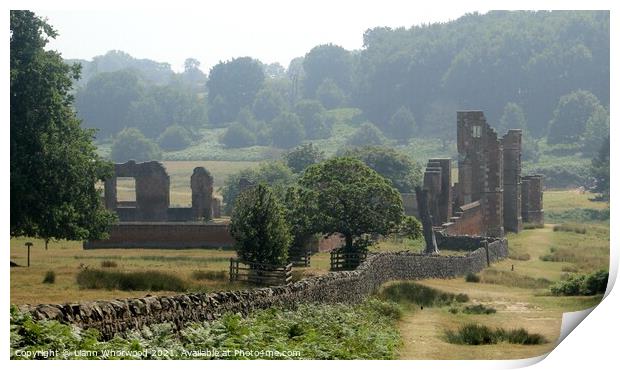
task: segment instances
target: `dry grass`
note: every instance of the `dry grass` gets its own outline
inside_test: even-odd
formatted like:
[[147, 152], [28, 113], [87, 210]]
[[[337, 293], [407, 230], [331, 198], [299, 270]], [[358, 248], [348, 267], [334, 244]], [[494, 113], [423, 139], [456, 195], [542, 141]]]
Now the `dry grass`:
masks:
[[605, 209], [608, 207], [608, 203], [604, 202], [592, 201], [590, 199], [594, 198], [594, 194], [586, 192], [582, 193], [577, 190], [545, 190], [543, 197], [544, 208], [546, 212], [559, 212], [579, 208]]

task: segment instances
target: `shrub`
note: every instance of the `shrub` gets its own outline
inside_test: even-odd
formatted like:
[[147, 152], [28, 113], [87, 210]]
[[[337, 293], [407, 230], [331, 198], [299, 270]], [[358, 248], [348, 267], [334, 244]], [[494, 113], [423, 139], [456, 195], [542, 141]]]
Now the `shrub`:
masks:
[[544, 225], [540, 224], [524, 223], [523, 225], [523, 229], [526, 230], [536, 229], [540, 229], [544, 228]]
[[580, 234], [586, 234], [587, 230], [585, 227], [576, 225], [564, 224], [560, 224], [562, 225], [556, 225], [553, 227], [553, 231], [556, 232], [560, 231], [565, 232], [572, 232]]
[[319, 101], [303, 99], [296, 103], [294, 109], [295, 112], [299, 117], [306, 133], [306, 138], [311, 140], [318, 139], [324, 139], [329, 137], [331, 133], [331, 126], [328, 124], [325, 110]]
[[479, 276], [475, 274], [470, 272], [465, 277], [465, 281], [467, 282], [471, 282], [476, 283], [480, 282], [480, 278]]
[[290, 151], [291, 152], [286, 153], [284, 157], [289, 168], [295, 173], [300, 173], [306, 168], [311, 165], [321, 162], [325, 157], [324, 153], [316, 146], [311, 143], [307, 143], [297, 147]]
[[55, 283], [55, 276], [56, 278], [55, 272], [50, 270], [51, 271], [47, 271], [42, 282], [47, 284], [51, 284]]
[[289, 112], [284, 112], [277, 116], [271, 123], [271, 135], [272, 143], [275, 147], [288, 149], [300, 145], [305, 136], [304, 129], [297, 115]]
[[386, 140], [380, 130], [373, 124], [368, 121], [360, 126], [358, 130], [349, 138], [347, 142], [349, 145], [360, 146], [379, 146], [384, 144]]
[[573, 222], [578, 223], [589, 222], [608, 221], [610, 218], [610, 210], [607, 209], [576, 208], [560, 212], [553, 212], [551, 211], [545, 214], [546, 220], [550, 223]]
[[105, 260], [101, 262], [101, 267], [104, 268], [114, 268], [118, 267], [118, 264], [114, 261], [109, 260]]
[[198, 280], [224, 280], [228, 279], [228, 274], [226, 271], [222, 270], [220, 271], [193, 271], [192, 276], [193, 279]]
[[80, 271], [77, 276], [77, 283], [81, 288], [90, 289], [106, 289], [111, 290], [115, 289], [127, 291], [139, 290], [152, 291], [161, 291], [165, 290], [174, 291], [185, 291], [187, 287], [184, 281], [176, 276], [158, 271], [134, 272], [126, 272], [108, 271], [92, 269], [86, 269]]
[[191, 136], [189, 131], [185, 128], [181, 126], [177, 125], [173, 125], [166, 128], [166, 130], [162, 133], [158, 139], [159, 144], [162, 149], [167, 150], [179, 150], [187, 148], [191, 143]]
[[242, 125], [238, 123], [232, 123], [228, 128], [222, 137], [221, 142], [225, 145], [230, 148], [240, 148], [253, 146], [255, 144], [256, 138], [252, 132]]
[[111, 160], [118, 162], [124, 162], [132, 159], [138, 162], [142, 162], [152, 160], [159, 160], [162, 156], [161, 150], [155, 142], [147, 138], [136, 128], [124, 128], [116, 137], [111, 148]]
[[476, 304], [478, 305], [470, 305], [463, 308], [462, 312], [466, 314], [491, 314], [496, 313], [496, 309], [489, 307], [487, 307], [481, 304]]
[[491, 284], [495, 284], [513, 287], [532, 289], [547, 288], [552, 282], [544, 278], [535, 278], [510, 271], [502, 271], [491, 269], [486, 269], [481, 276], [481, 282]]
[[423, 306], [444, 306], [449, 305], [455, 302], [465, 302], [469, 300], [468, 296], [464, 294], [460, 294], [456, 295], [420, 285], [412, 282], [401, 282], [390, 285], [382, 290], [379, 295], [383, 299], [393, 301], [399, 303], [411, 303]]
[[531, 259], [531, 256], [527, 253], [518, 254], [514, 253], [510, 253], [508, 257], [510, 259], [514, 260], [527, 261]]
[[557, 282], [550, 287], [551, 293], [555, 295], [570, 296], [603, 294], [606, 290], [608, 279], [608, 271], [600, 270], [590, 274], [584, 275], [571, 275], [565, 280]]
[[482, 345], [495, 344], [504, 341], [514, 344], [533, 345], [546, 343], [547, 341], [541, 334], [531, 334], [522, 328], [517, 329], [507, 330], [500, 328], [492, 329], [484, 325], [478, 324], [467, 324], [460, 327], [457, 331], [447, 330], [445, 333], [445, 338], [447, 342], [455, 344]]
[[456, 332], [449, 330], [445, 332], [446, 339], [449, 343], [458, 344], [479, 345], [492, 344], [496, 344], [499, 340], [496, 332], [486, 326], [477, 324], [468, 324], [459, 328]]

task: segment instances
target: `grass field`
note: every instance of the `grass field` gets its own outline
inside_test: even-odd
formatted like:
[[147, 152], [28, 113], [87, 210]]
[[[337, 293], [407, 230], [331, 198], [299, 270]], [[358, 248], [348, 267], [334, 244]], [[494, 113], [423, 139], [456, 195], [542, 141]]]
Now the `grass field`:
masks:
[[[597, 304], [602, 296], [584, 297], [559, 297], [550, 295], [547, 287], [549, 283], [561, 280], [571, 273], [586, 273], [609, 266], [609, 221], [578, 225], [586, 230], [584, 234], [571, 231], [571, 226], [555, 232], [552, 225], [508, 235], [511, 258], [497, 263], [480, 273], [481, 283], [468, 283], [462, 278], [447, 280], [435, 279], [420, 281], [423, 285], [454, 294], [465, 293], [471, 298], [469, 304], [483, 304], [498, 311], [492, 315], [470, 315], [450, 312], [447, 307], [425, 307], [409, 306], [398, 324], [402, 341], [397, 354], [401, 359], [490, 359], [523, 358], [544, 354], [552, 349], [559, 335], [562, 313], [584, 309]], [[11, 268], [11, 304], [57, 303], [144, 296], [148, 294], [169, 295], [177, 292], [162, 292], [80, 289], [76, 282], [77, 273], [84, 267], [129, 272], [156, 270], [177, 275], [189, 284], [192, 291], [207, 291], [243, 288], [207, 271], [227, 271], [229, 258], [234, 255], [234, 251], [207, 250], [82, 250], [81, 243], [63, 241], [50, 243], [49, 250], [44, 250], [43, 241], [35, 240], [31, 255], [31, 267]], [[456, 329], [463, 324], [472, 322], [507, 329], [522, 327], [531, 333], [541, 334], [549, 340], [547, 344], [529, 346], [504, 343], [479, 346], [449, 344], [445, 339], [445, 330]], [[589, 200], [593, 195], [570, 191], [545, 192], [545, 212], [568, 210], [575, 208], [600, 208], [607, 205]], [[311, 268], [294, 268], [294, 278], [323, 274], [329, 270], [329, 253], [319, 253], [312, 256]], [[180, 178], [190, 173], [196, 165], [203, 164], [215, 174], [233, 170], [227, 166], [209, 166], [209, 162], [183, 162], [169, 165], [170, 176]], [[388, 238], [373, 250], [393, 250], [406, 249], [418, 251], [423, 247], [420, 241], [405, 243]], [[11, 239], [11, 261], [26, 266], [25, 239]], [[42, 283], [47, 271], [54, 271], [56, 275], [55, 284]], [[113, 261], [117, 267], [101, 267], [102, 261]], [[214, 276], [206, 279], [195, 279], [201, 275]]]
[[[452, 314], [445, 308], [409, 307], [400, 323], [400, 329], [403, 345], [398, 352], [401, 359], [511, 359], [539, 356], [553, 349], [560, 333], [562, 313], [586, 309], [599, 303], [602, 296], [580, 297], [565, 297], [551, 296], [545, 287], [536, 287], [540, 281], [559, 281], [571, 272], [586, 273], [609, 267], [609, 222], [598, 222], [585, 225], [586, 234], [564, 231], [554, 231], [551, 224], [542, 229], [525, 230], [518, 234], [507, 234], [511, 256], [530, 256], [527, 260], [510, 258], [494, 264], [480, 274], [482, 283], [469, 283], [461, 278], [449, 280], [433, 279], [420, 281], [423, 285], [454, 294], [461, 293], [467, 294], [472, 302], [496, 309], [498, 313], [491, 315], [480, 315]], [[549, 342], [545, 344], [532, 346], [503, 343], [477, 346], [449, 344], [444, 337], [444, 330], [454, 330], [465, 323], [481, 323], [488, 326], [509, 329], [521, 327], [532, 333], [542, 334]], [[558, 212], [575, 208], [592, 208], [601, 209], [608, 204], [589, 201], [594, 195], [571, 190], [544, 192], [544, 210]], [[552, 249], [572, 257], [563, 262], [544, 261], [540, 258], [550, 254]]]

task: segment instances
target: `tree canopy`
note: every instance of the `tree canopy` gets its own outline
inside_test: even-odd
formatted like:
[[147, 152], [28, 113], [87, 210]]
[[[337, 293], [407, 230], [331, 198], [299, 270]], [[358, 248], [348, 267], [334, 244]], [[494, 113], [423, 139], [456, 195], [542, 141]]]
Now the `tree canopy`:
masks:
[[212, 115], [208, 116], [213, 123], [230, 122], [234, 120], [239, 112], [244, 107], [251, 106], [265, 79], [263, 68], [260, 62], [249, 57], [241, 57], [225, 62], [220, 62], [211, 69], [207, 84], [209, 104], [213, 104], [217, 98], [222, 100], [218, 103], [225, 107], [218, 116]]
[[346, 157], [336, 157], [308, 167], [299, 180], [299, 185], [309, 193], [308, 197], [309, 201], [316, 205], [316, 210], [312, 217], [313, 222], [317, 227], [317, 231], [327, 234], [339, 233], [344, 235], [346, 243], [345, 248], [351, 251], [354, 247], [354, 240], [370, 233], [386, 235], [393, 231], [400, 223], [404, 215], [402, 200], [399, 193], [386, 179], [357, 159]]
[[390, 181], [392, 185], [402, 193], [408, 193], [413, 192], [416, 185], [420, 185], [422, 181], [422, 166], [414, 161], [404, 153], [392, 148], [381, 146], [367, 146], [358, 148], [346, 149], [341, 156], [357, 158], [363, 162], [382, 176]]
[[230, 232], [235, 240], [235, 248], [240, 259], [249, 262], [264, 263], [278, 265], [282, 265], [287, 262], [288, 250], [292, 240], [290, 227], [285, 218], [285, 213], [281, 202], [271, 189], [263, 183], [259, 184], [243, 191], [238, 197], [231, 217]]
[[107, 228], [116, 218], [104, 208], [95, 183], [111, 174], [111, 164], [101, 159], [92, 143], [94, 132], [82, 128], [72, 108], [72, 81], [78, 79], [80, 67], [66, 65], [58, 52], [43, 49], [51, 38], [56, 38], [56, 31], [42, 19], [30, 11], [12, 10], [10, 14], [10, 132], [10, 177], [11, 201], [10, 206], [11, 236], [27, 236], [48, 239], [96, 239], [105, 236]]

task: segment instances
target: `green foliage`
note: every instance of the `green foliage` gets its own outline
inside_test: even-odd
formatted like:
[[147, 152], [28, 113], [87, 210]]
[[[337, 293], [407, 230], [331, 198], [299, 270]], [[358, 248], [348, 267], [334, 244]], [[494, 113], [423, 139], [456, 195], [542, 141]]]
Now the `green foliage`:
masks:
[[256, 136], [250, 130], [240, 123], [232, 123], [226, 130], [226, 131], [222, 137], [221, 140], [223, 144], [230, 148], [239, 148], [253, 146], [256, 140]]
[[366, 146], [364, 147], [348, 149], [343, 152], [343, 156], [357, 158], [388, 180], [402, 193], [413, 192], [416, 185], [420, 185], [422, 180], [422, 167], [402, 152], [392, 148], [384, 146]]
[[264, 72], [260, 62], [249, 57], [243, 57], [239, 58], [234, 58], [229, 61], [219, 63], [211, 68], [207, 84], [208, 93], [208, 101], [211, 107], [218, 107], [209, 111], [209, 120], [215, 124], [233, 121], [241, 109], [249, 106], [253, 103], [258, 92], [262, 86], [265, 78]]
[[432, 288], [427, 287], [413, 282], [406, 281], [388, 285], [380, 291], [379, 295], [382, 299], [400, 303], [405, 303], [419, 305], [425, 307], [438, 307], [445, 306], [457, 303], [467, 302], [469, 299], [467, 295], [463, 294], [454, 294], [445, 292]]
[[519, 129], [523, 130], [524, 135], [527, 131], [527, 123], [523, 109], [516, 103], [511, 102], [506, 104], [504, 108], [503, 113], [499, 121], [498, 130], [498, 134], [502, 136], [507, 133], [509, 129]]
[[478, 324], [465, 324], [456, 331], [448, 330], [445, 331], [445, 338], [447, 342], [454, 344], [481, 345], [497, 344], [504, 341], [512, 344], [535, 345], [547, 343], [547, 341], [541, 334], [532, 334], [528, 332], [523, 328], [508, 330], [500, 328], [492, 329], [484, 325]]
[[467, 273], [465, 277], [465, 281], [468, 282], [475, 283], [479, 283], [481, 279], [480, 278], [479, 276], [474, 273]]
[[583, 274], [579, 275], [570, 275], [567, 280], [558, 281], [549, 288], [551, 293], [555, 295], [568, 296], [585, 295], [585, 296], [605, 293], [608, 281], [608, 271], [600, 270], [586, 275]]
[[487, 269], [482, 272], [482, 277], [481, 282], [488, 284], [496, 284], [511, 287], [516, 287], [528, 289], [536, 289], [547, 288], [552, 282], [544, 278], [535, 278], [526, 275], [522, 275], [512, 271], [506, 271], [491, 269]]
[[384, 144], [386, 140], [380, 130], [373, 124], [369, 122], [366, 122], [361, 125], [349, 139], [347, 142], [347, 144], [355, 146], [379, 146]]
[[590, 170], [591, 174], [594, 179], [595, 183], [592, 191], [598, 193], [600, 200], [609, 201], [610, 199], [610, 137], [608, 134], [602, 144], [596, 157], [592, 159]]
[[304, 171], [308, 166], [318, 163], [325, 159], [324, 153], [311, 143], [307, 143], [297, 147], [287, 153], [286, 153], [284, 157], [289, 168], [295, 173], [300, 173]]
[[307, 250], [308, 244], [316, 237], [319, 230], [313, 220], [314, 215], [318, 214], [317, 205], [313, 201], [310, 193], [299, 187], [295, 186], [287, 188], [284, 201], [285, 207], [285, 213], [286, 219], [289, 223], [292, 236], [291, 249], [299, 251]]
[[174, 125], [167, 128], [160, 136], [158, 140], [160, 147], [165, 150], [179, 150], [183, 149], [187, 147], [191, 144], [191, 137], [189, 131], [183, 127], [178, 125]]
[[344, 93], [332, 79], [327, 78], [320, 84], [316, 91], [316, 97], [326, 109], [334, 109], [342, 106], [345, 102], [346, 98]]
[[580, 234], [586, 234], [587, 230], [585, 227], [579, 225], [569, 224], [562, 224], [560, 225], [554, 225], [553, 230], [555, 232], [559, 231], [566, 232], [572, 232]]
[[[133, 103], [141, 101], [144, 94], [144, 84], [135, 70], [121, 70], [112, 72], [103, 72], [91, 78], [85, 88], [79, 92], [76, 98], [76, 110], [86, 126], [98, 129], [100, 138], [109, 137], [121, 131], [124, 127], [129, 126], [126, 117]], [[145, 101], [140, 104], [149, 114], [156, 106], [155, 102]]]
[[87, 289], [106, 289], [111, 290], [115, 289], [127, 291], [141, 290], [148, 291], [187, 291], [187, 285], [183, 280], [176, 276], [158, 271], [144, 271], [132, 272], [110, 271], [91, 269], [83, 269], [76, 275], [76, 281], [80, 288]]
[[[545, 124], [551, 120], [552, 108], [566, 92], [589, 88], [605, 107], [609, 105], [609, 11], [537, 11], [492, 11], [484, 14], [468, 14], [452, 22], [401, 28], [376, 27], [365, 31], [363, 45], [355, 71], [355, 105], [363, 110], [369, 120], [379, 123], [388, 121], [391, 115], [401, 106], [409, 108], [417, 118], [433, 114], [435, 104], [463, 107], [485, 107], [485, 114], [490, 122], [498, 122], [507, 101], [521, 105], [526, 117], [532, 119], [528, 128], [533, 136], [538, 138], [545, 134]], [[454, 132], [454, 112], [459, 108], [450, 108], [448, 119], [421, 121], [419, 135], [438, 137], [435, 132]]]
[[423, 230], [421, 222], [413, 216], [406, 215], [403, 218], [401, 223], [399, 227], [398, 234], [404, 237], [414, 240], [422, 238], [423, 234]]
[[264, 184], [261, 183], [244, 191], [237, 197], [231, 217], [230, 232], [235, 240], [235, 246], [239, 258], [244, 261], [277, 265], [282, 265], [287, 262], [288, 251], [291, 241], [290, 227], [285, 218], [285, 212], [280, 201], [271, 189]]
[[50, 284], [54, 284], [55, 282], [56, 276], [55, 272], [50, 270], [51, 271], [47, 271], [44, 277], [43, 282], [43, 283]]
[[[108, 72], [115, 72], [121, 70], [134, 70], [146, 81], [153, 84], [161, 85], [170, 83], [174, 76], [174, 73], [169, 63], [161, 63], [147, 59], [137, 59], [122, 51], [118, 50], [109, 50], [106, 54], [93, 57], [92, 61], [78, 60], [67, 60], [68, 63], [77, 62], [82, 66], [83, 73], [77, 83], [78, 87], [82, 87], [98, 74]], [[186, 63], [186, 72], [189, 66]]]
[[282, 96], [272, 89], [262, 88], [257, 94], [253, 104], [253, 114], [258, 120], [267, 121], [271, 121], [279, 115], [286, 107]]
[[286, 149], [294, 147], [300, 144], [304, 138], [304, 129], [300, 122], [299, 118], [295, 113], [285, 112], [282, 113], [273, 120], [271, 124], [271, 138], [273, 145], [279, 148], [284, 148]]
[[561, 97], [555, 111], [552, 119], [549, 123], [549, 130], [547, 138], [547, 142], [551, 144], [580, 142], [585, 132], [587, 123], [590, 118], [601, 106], [598, 98], [589, 91], [577, 90]]
[[155, 142], [147, 138], [136, 128], [124, 128], [116, 137], [112, 145], [111, 152], [111, 159], [116, 162], [125, 162], [132, 159], [137, 162], [141, 162], [161, 159], [162, 155], [161, 149], [159, 147]]
[[101, 159], [92, 143], [94, 132], [81, 127], [72, 106], [72, 79], [79, 77], [79, 67], [65, 64], [57, 52], [44, 50], [49, 38], [56, 38], [56, 33], [50, 25], [30, 11], [10, 11], [10, 157], [10, 230], [11, 236], [24, 236], [75, 240], [106, 238], [106, 228], [115, 221], [115, 216], [105, 209], [100, 199], [101, 193], [95, 187], [96, 182], [111, 175], [111, 164]]
[[[319, 90], [326, 80], [330, 80], [330, 87], [323, 87], [324, 91], [321, 93], [326, 93], [332, 90], [338, 91], [334, 94], [343, 96], [343, 92], [349, 92], [352, 86], [353, 60], [351, 53], [343, 48], [339, 46], [331, 44], [317, 46], [310, 50], [303, 59], [303, 69], [305, 73], [303, 84], [305, 97], [312, 98], [320, 95]], [[322, 104], [329, 109], [336, 107], [329, 104]]]
[[353, 239], [358, 238], [365, 234], [377, 234], [386, 235], [393, 231], [400, 223], [404, 215], [402, 200], [397, 190], [392, 187], [390, 183], [376, 172], [357, 159], [346, 158], [333, 158], [311, 166], [306, 169], [299, 181], [300, 186], [310, 192], [308, 196], [316, 206], [316, 213], [311, 215], [318, 230], [325, 234], [340, 233], [344, 235], [347, 249], [351, 250], [353, 246]]
[[405, 143], [413, 136], [416, 131], [417, 127], [415, 119], [413, 115], [409, 109], [403, 106], [402, 106], [391, 116], [387, 132], [388, 132], [391, 138], [396, 139], [400, 143]]
[[604, 147], [606, 138], [610, 136], [610, 119], [609, 114], [605, 108], [601, 106], [598, 106], [591, 115], [586, 123], [585, 131], [583, 137], [583, 150], [585, 154], [593, 155], [597, 153], [601, 150], [600, 148]]
[[490, 315], [488, 314], [493, 314], [497, 312], [495, 308], [487, 307], [481, 304], [476, 304], [478, 305], [471, 305], [467, 306], [462, 309], [462, 312], [466, 314], [476, 314], [478, 315], [483, 314]]
[[332, 129], [327, 120], [327, 115], [325, 110], [319, 101], [306, 99], [296, 102], [294, 111], [300, 119], [305, 131], [306, 138], [311, 140], [318, 139], [324, 139], [330, 136]]
[[293, 173], [287, 165], [279, 161], [269, 162], [261, 163], [257, 169], [247, 169], [231, 175], [226, 179], [225, 184], [222, 188], [221, 191], [225, 205], [226, 214], [230, 214], [236, 199], [239, 193], [239, 179], [244, 178], [254, 183], [264, 183], [268, 185], [284, 198], [285, 189], [294, 182]]
[[606, 221], [610, 220], [610, 210], [608, 209], [575, 208], [573, 209], [557, 212], [551, 211], [545, 213], [545, 218], [547, 222], [552, 223], [577, 222], [577, 223]]
[[[33, 353], [38, 349], [52, 350], [59, 354], [51, 359], [70, 359], [79, 358], [74, 354], [81, 350], [91, 351], [94, 355], [88, 358], [98, 359], [198, 359], [191, 356], [192, 352], [197, 353], [206, 349], [213, 350], [214, 354], [203, 359], [277, 359], [394, 359], [400, 342], [396, 321], [402, 314], [397, 304], [369, 300], [360, 305], [350, 306], [342, 304], [328, 305], [300, 305], [294, 310], [268, 309], [254, 312], [246, 317], [229, 313], [214, 321], [201, 323], [189, 323], [176, 334], [171, 323], [161, 324], [127, 332], [106, 342], [99, 341], [99, 334], [95, 329], [84, 330], [54, 321], [33, 321], [12, 306], [11, 312], [11, 333], [10, 359], [31, 359], [31, 357], [18, 357], [16, 353]], [[254, 356], [234, 355], [237, 349], [242, 353], [260, 353], [266, 349], [278, 351], [285, 357], [270, 357], [266, 354]], [[110, 357], [111, 352], [126, 353], [126, 357]], [[224, 354], [229, 350], [230, 356]]]

